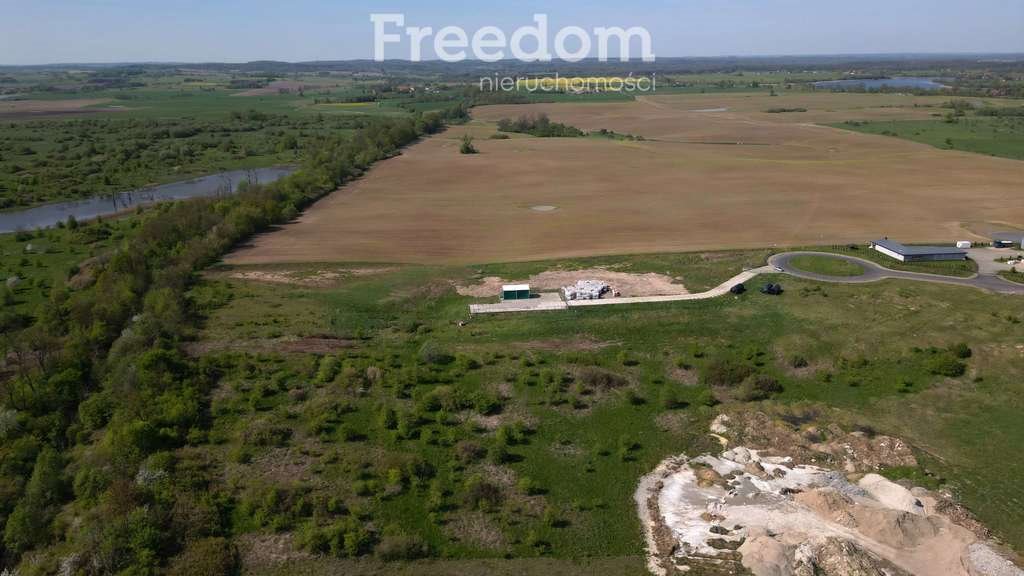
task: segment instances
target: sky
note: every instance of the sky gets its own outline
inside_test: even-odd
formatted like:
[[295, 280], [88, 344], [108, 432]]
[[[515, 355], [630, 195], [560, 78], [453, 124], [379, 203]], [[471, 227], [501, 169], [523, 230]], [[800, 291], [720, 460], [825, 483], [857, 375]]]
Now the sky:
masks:
[[[407, 26], [462, 27], [470, 34], [483, 26], [496, 26], [510, 36], [515, 29], [532, 24], [534, 13], [548, 14], [552, 37], [563, 26], [579, 26], [589, 31], [598, 26], [645, 27], [651, 34], [655, 56], [662, 57], [892, 53], [1024, 53], [1024, 0], [610, 0], [504, 0], [163, 0], [0, 0], [0, 64], [135, 62], [240, 62], [256, 60], [304, 61], [372, 58], [375, 47], [370, 13], [403, 13]], [[389, 58], [410, 58], [407, 40], [384, 53]], [[423, 57], [433, 58], [432, 39], [427, 40]]]

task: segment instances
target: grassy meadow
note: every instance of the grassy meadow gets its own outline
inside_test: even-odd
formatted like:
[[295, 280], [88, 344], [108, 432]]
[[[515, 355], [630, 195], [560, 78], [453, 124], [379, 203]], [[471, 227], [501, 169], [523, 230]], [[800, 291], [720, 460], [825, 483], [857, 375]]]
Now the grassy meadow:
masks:
[[[971, 290], [891, 281], [865, 286], [828, 285], [778, 276], [787, 291], [779, 298], [755, 293], [700, 302], [587, 308], [563, 312], [467, 318], [469, 299], [451, 288], [493, 274], [515, 277], [557, 267], [576, 268], [595, 264], [588, 259], [461, 268], [401, 267], [360, 272], [360, 265], [275, 267], [297, 281], [292, 284], [246, 280], [256, 267], [215, 267], [192, 295], [209, 311], [195, 347], [224, 369], [212, 409], [217, 422], [207, 441], [194, 449], [230, 462], [227, 482], [247, 505], [282, 458], [296, 468], [284, 491], [344, 501], [347, 512], [262, 521], [239, 518], [238, 532], [294, 532], [300, 549], [314, 526], [333, 526], [352, 514], [372, 521], [383, 534], [400, 534], [446, 558], [548, 557], [558, 559], [636, 557], [642, 544], [631, 497], [637, 478], [667, 455], [713, 450], [717, 444], [706, 433], [708, 421], [721, 409], [740, 406], [780, 413], [812, 410], [821, 422], [840, 422], [898, 434], [922, 449], [923, 468], [896, 473], [927, 477], [961, 494], [967, 504], [1012, 545], [1024, 544], [1012, 478], [1024, 473], [1016, 459], [991, 461], [1022, 440], [1011, 421], [1019, 406], [1021, 316], [1007, 315], [1004, 298]], [[672, 271], [695, 289], [720, 282], [762, 253], [650, 256], [599, 261], [634, 271]], [[314, 338], [337, 338], [338, 351], [274, 353], [273, 348]], [[252, 434], [276, 428], [293, 432], [275, 443], [253, 445]], [[778, 383], [767, 391], [749, 384], [755, 374]], [[302, 283], [327, 271], [338, 273], [326, 283]], [[970, 358], [950, 352], [960, 342], [968, 343]], [[407, 468], [411, 461], [431, 472], [423, 477]], [[237, 352], [239, 348], [268, 350], [257, 354]]]
[[927, 144], [942, 149], [957, 150], [1024, 161], [1024, 117], [1020, 116], [1012, 117], [971, 117], [952, 122], [940, 119], [929, 120], [853, 121], [833, 124], [834, 127], [907, 139]]

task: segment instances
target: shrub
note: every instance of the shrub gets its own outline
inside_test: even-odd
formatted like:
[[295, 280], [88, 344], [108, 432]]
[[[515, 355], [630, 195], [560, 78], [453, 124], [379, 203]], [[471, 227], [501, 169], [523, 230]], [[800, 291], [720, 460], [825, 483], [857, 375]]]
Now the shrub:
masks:
[[325, 356], [320, 361], [315, 380], [319, 383], [327, 383], [333, 381], [338, 372], [340, 364], [336, 356]]
[[473, 143], [473, 137], [467, 134], [463, 136], [462, 141], [460, 147], [460, 154], [477, 154], [478, 152]]
[[669, 385], [662, 388], [660, 400], [663, 407], [667, 409], [675, 409], [687, 407], [687, 401], [682, 400], [680, 391], [674, 385]]
[[421, 361], [427, 364], [442, 365], [450, 363], [454, 358], [434, 342], [429, 341], [423, 344], [419, 351], [419, 357]]
[[752, 374], [753, 370], [750, 366], [740, 363], [730, 358], [720, 357], [712, 360], [705, 365], [702, 371], [702, 379], [707, 385], [715, 387], [732, 387], [740, 384], [748, 377]]
[[971, 348], [965, 343], [961, 342], [950, 347], [949, 350], [953, 355], [960, 359], [965, 359], [969, 358], [973, 355]]
[[189, 543], [183, 551], [177, 557], [173, 559], [166, 573], [169, 576], [188, 576], [227, 575], [234, 574], [238, 568], [238, 554], [233, 544], [225, 538], [216, 537], [197, 540]]
[[579, 369], [577, 376], [579, 382], [586, 386], [599, 390], [607, 390], [619, 388], [627, 385], [628, 381], [624, 376], [596, 367], [584, 367]]
[[803, 368], [809, 366], [808, 360], [804, 357], [800, 355], [793, 355], [790, 360], [790, 366], [793, 368]]
[[479, 460], [486, 455], [486, 450], [476, 442], [468, 440], [464, 440], [457, 443], [455, 449], [456, 458], [463, 464], [468, 464]]
[[929, 359], [927, 365], [928, 369], [931, 374], [944, 376], [953, 378], [961, 376], [966, 372], [966, 365], [953, 356], [948, 354], [938, 354]]
[[430, 547], [423, 539], [415, 535], [398, 534], [394, 535], [385, 535], [375, 549], [375, 556], [384, 561], [392, 561], [413, 560], [430, 556]]
[[517, 483], [518, 490], [524, 494], [531, 496], [541, 494], [545, 491], [540, 486], [540, 485], [531, 478], [523, 476]]
[[499, 487], [489, 482], [479, 475], [473, 475], [466, 480], [463, 486], [462, 496], [464, 505], [468, 508], [486, 511], [492, 510], [500, 505], [502, 498], [501, 491]]
[[635, 366], [639, 364], [639, 360], [634, 357], [628, 350], [622, 350], [618, 353], [617, 358], [618, 362], [623, 365], [629, 367]]
[[740, 394], [741, 399], [745, 401], [753, 401], [768, 399], [771, 395], [782, 391], [782, 386], [777, 380], [767, 375], [760, 374], [747, 378], [744, 382], [741, 389]]

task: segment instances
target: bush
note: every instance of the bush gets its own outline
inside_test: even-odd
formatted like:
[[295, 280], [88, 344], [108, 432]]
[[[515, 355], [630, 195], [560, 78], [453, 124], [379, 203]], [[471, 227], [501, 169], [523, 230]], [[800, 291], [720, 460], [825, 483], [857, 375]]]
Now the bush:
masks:
[[484, 479], [479, 475], [473, 475], [466, 480], [463, 487], [462, 496], [464, 505], [470, 509], [479, 509], [484, 511], [488, 511], [498, 507], [502, 500], [502, 496], [500, 488]]
[[384, 561], [392, 561], [413, 560], [430, 556], [430, 547], [420, 536], [412, 535], [399, 534], [395, 535], [385, 535], [375, 549], [375, 556]]
[[754, 401], [767, 399], [773, 394], [781, 392], [783, 388], [777, 380], [767, 375], [759, 374], [746, 379], [741, 387], [740, 398], [745, 401]]
[[421, 361], [427, 364], [442, 365], [451, 363], [454, 358], [434, 342], [428, 341], [423, 344], [419, 351], [419, 357]]
[[460, 147], [460, 154], [477, 154], [478, 151], [473, 144], [473, 138], [467, 134], [463, 136], [462, 141]]
[[960, 359], [966, 359], [971, 357], [973, 353], [970, 347], [965, 343], [959, 343], [950, 347], [949, 350], [953, 355]]
[[716, 358], [707, 363], [702, 370], [702, 380], [708, 385], [714, 387], [732, 387], [740, 384], [754, 372], [751, 367], [729, 358]]
[[629, 380], [618, 374], [596, 367], [584, 367], [578, 370], [577, 377], [579, 382], [589, 387], [599, 390], [605, 390], [616, 389], [627, 385]]
[[954, 378], [961, 376], [966, 372], [966, 365], [953, 356], [948, 354], [939, 354], [932, 357], [927, 364], [928, 369], [931, 374]]
[[189, 576], [230, 575], [236, 573], [238, 568], [238, 554], [233, 544], [225, 538], [216, 537], [198, 540], [188, 544], [181, 554], [172, 560], [166, 574], [170, 576]]
[[803, 368], [809, 366], [808, 360], [804, 357], [800, 355], [794, 355], [790, 360], [790, 366], [793, 368]]

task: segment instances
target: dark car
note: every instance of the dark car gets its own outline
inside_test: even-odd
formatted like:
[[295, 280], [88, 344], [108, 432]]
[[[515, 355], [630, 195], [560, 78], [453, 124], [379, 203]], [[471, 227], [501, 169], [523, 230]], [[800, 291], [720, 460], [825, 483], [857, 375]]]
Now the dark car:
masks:
[[735, 285], [730, 288], [730, 292], [737, 295], [742, 294], [746, 292], [746, 288], [743, 282]]
[[760, 291], [761, 293], [771, 295], [779, 295], [783, 293], [783, 289], [781, 284], [770, 283], [763, 285]]

